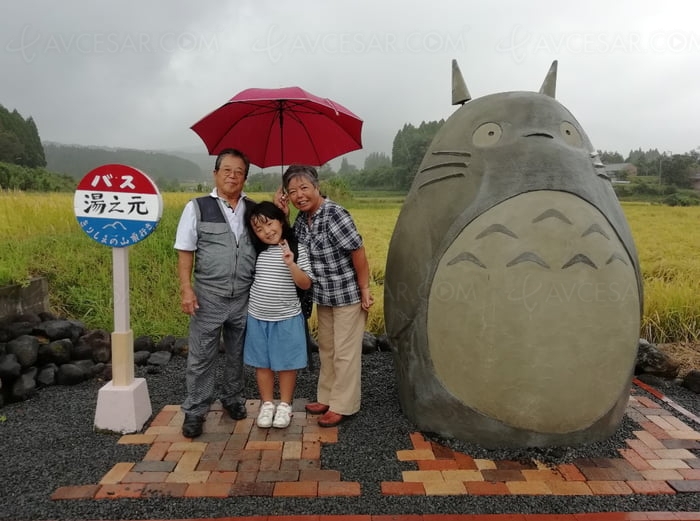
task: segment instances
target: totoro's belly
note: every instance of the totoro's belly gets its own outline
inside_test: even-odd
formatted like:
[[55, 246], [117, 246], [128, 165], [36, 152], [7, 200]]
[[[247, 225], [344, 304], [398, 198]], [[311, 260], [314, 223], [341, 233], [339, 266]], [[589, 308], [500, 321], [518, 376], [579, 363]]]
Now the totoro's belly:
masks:
[[640, 324], [640, 298], [633, 263], [611, 226], [598, 209], [578, 197], [564, 192], [539, 191], [522, 194], [495, 206], [472, 221], [455, 238], [440, 260], [430, 289], [427, 324], [429, 347], [436, 375], [447, 390], [467, 406], [514, 427], [540, 432], [565, 433], [586, 428], [609, 411], [627, 388], [635, 361]]

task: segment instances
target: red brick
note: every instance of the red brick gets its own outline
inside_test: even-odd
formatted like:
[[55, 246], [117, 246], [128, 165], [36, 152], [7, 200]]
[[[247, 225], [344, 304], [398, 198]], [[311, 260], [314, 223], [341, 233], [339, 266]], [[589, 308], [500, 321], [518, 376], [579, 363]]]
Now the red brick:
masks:
[[382, 494], [387, 495], [425, 495], [425, 490], [422, 483], [418, 482], [381, 482], [381, 488]]
[[100, 487], [99, 485], [84, 485], [82, 486], [66, 486], [58, 488], [51, 496], [51, 500], [78, 499], [92, 499]]
[[102, 485], [95, 495], [95, 499], [109, 499], [132, 498], [139, 498], [146, 484], [144, 483], [134, 483], [130, 484], [112, 484]]
[[268, 451], [263, 451], [261, 458], [260, 465], [260, 471], [275, 471], [280, 469], [280, 465], [282, 460], [282, 450], [270, 450]]
[[651, 465], [641, 456], [635, 450], [631, 449], [618, 449], [623, 458], [631, 464], [635, 469], [639, 471], [652, 469]]
[[430, 444], [436, 459], [454, 459], [454, 452], [448, 447], [446, 447], [435, 442], [431, 442]]
[[121, 483], [144, 483], [165, 482], [168, 476], [169, 472], [129, 472], [122, 478]]
[[177, 411], [173, 410], [161, 410], [158, 414], [153, 420], [149, 426], [149, 427], [162, 426], [168, 426], [170, 422], [177, 413]]
[[567, 481], [561, 480], [559, 481], [547, 481], [546, 483], [554, 495], [591, 495], [592, 491], [585, 482], [579, 481]]
[[341, 477], [340, 472], [336, 470], [328, 470], [312, 469], [310, 470], [304, 470], [299, 473], [299, 481], [340, 481]]
[[298, 481], [299, 475], [299, 471], [260, 471], [257, 476], [256, 481], [261, 482], [265, 482]]
[[301, 482], [278, 482], [274, 484], [273, 495], [275, 497], [316, 497], [318, 494], [318, 482], [310, 481], [303, 481]]
[[514, 481], [508, 482], [506, 484], [511, 494], [524, 495], [548, 495], [552, 494], [552, 491], [544, 481]]
[[228, 497], [231, 489], [233, 485], [231, 483], [219, 482], [208, 482], [206, 483], [190, 483], [185, 492], [185, 497]]
[[499, 482], [514, 481], [524, 481], [525, 479], [521, 471], [517, 470], [499, 470], [485, 469], [481, 471], [485, 481]]
[[268, 482], [237, 482], [232, 485], [229, 496], [272, 496], [274, 487], [274, 483]]
[[510, 495], [510, 491], [504, 482], [465, 482], [465, 486], [468, 494], [477, 495]]
[[232, 483], [236, 481], [237, 477], [237, 472], [226, 471], [222, 472], [216, 472], [211, 472], [207, 482], [213, 483], [211, 482], [217, 482]]
[[574, 464], [562, 464], [558, 466], [557, 465], [557, 469], [562, 476], [566, 481], [586, 481], [585, 477]]
[[458, 464], [456, 460], [448, 459], [436, 459], [434, 460], [420, 460], [416, 462], [418, 466], [418, 470], [458, 470]]
[[253, 482], [257, 481], [257, 471], [240, 471], [237, 472], [236, 483]]
[[600, 495], [627, 495], [633, 493], [632, 489], [624, 482], [616, 481], [588, 481], [587, 483], [593, 494]]
[[581, 469], [581, 471], [589, 481], [625, 481], [625, 474], [619, 470], [614, 468], [592, 467], [585, 467]]
[[675, 491], [664, 481], [628, 481], [627, 484], [635, 493], [652, 495], [663, 494], [675, 494]]
[[320, 459], [321, 446], [320, 442], [316, 441], [305, 441], [302, 445], [302, 450], [301, 459]]
[[158, 461], [163, 460], [168, 451], [171, 443], [167, 442], [154, 442], [151, 446], [146, 454], [143, 459], [143, 461]]
[[431, 449], [431, 445], [430, 442], [426, 441], [421, 433], [415, 432], [410, 434], [411, 441], [414, 449], [418, 450], [427, 449]]
[[493, 462], [495, 463], [497, 470], [515, 470], [532, 469], [536, 469], [536, 465], [529, 463], [522, 463], [517, 461], [507, 460], [497, 460]]
[[188, 483], [147, 483], [141, 494], [141, 497], [183, 497], [188, 486]]
[[318, 497], [329, 496], [361, 496], [361, 490], [360, 483], [356, 482], [318, 482]]
[[[424, 521], [423, 515], [417, 514], [398, 514], [392, 515], [389, 514], [381, 516], [372, 516], [372, 521]], [[447, 521], [447, 519], [442, 520]]]
[[654, 459], [658, 459], [658, 457], [652, 449], [648, 447], [645, 443], [638, 439], [627, 439], [626, 443], [629, 447], [637, 452], [643, 459], [647, 460]]
[[684, 479], [689, 480], [700, 480], [700, 469], [693, 468], [695, 469], [678, 469], [677, 471]]
[[458, 452], [454, 452], [454, 457], [457, 464], [457, 468], [461, 470], [477, 470], [477, 467], [472, 457], [468, 455]]
[[700, 492], [700, 480], [668, 480], [667, 482], [676, 492], [683, 493], [696, 493]]

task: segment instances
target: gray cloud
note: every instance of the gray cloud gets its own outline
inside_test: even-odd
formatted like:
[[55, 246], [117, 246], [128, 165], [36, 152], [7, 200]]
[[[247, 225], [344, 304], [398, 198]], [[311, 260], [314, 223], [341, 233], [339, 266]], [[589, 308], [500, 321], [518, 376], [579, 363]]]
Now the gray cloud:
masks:
[[574, 113], [598, 148], [626, 153], [636, 147], [685, 152], [700, 145], [696, 122], [700, 119], [696, 82], [700, 51], [700, 34], [695, 25], [700, 9], [691, 1], [663, 4], [637, 1], [570, 3], [548, 0], [533, 5], [510, 0], [492, 3], [367, 1], [344, 4], [317, 0], [300, 3], [259, 1], [197, 3], [185, 1], [108, 2], [9, 0], [0, 4], [0, 68], [3, 74], [0, 103], [35, 119], [43, 140], [89, 145], [120, 146], [148, 149], [187, 148], [204, 151], [204, 146], [188, 127], [244, 88], [298, 85], [318, 95], [338, 101], [363, 118], [365, 151], [348, 156], [359, 165], [366, 152], [391, 152], [392, 139], [403, 124], [446, 118], [455, 110], [450, 105], [450, 60], [457, 57], [473, 97], [509, 90], [538, 90], [551, 61], [559, 60], [558, 99]]

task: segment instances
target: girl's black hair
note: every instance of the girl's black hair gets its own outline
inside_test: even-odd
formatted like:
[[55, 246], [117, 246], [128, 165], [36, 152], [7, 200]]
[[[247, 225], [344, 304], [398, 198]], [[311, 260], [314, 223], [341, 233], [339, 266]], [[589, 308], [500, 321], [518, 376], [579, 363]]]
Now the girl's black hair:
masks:
[[264, 218], [266, 220], [271, 219], [280, 221], [282, 224], [282, 238], [287, 241], [291, 250], [294, 254], [295, 261], [298, 255], [298, 242], [286, 216], [283, 211], [270, 201], [262, 201], [262, 202], [254, 204], [246, 211], [246, 216], [245, 221], [256, 252], [258, 254], [266, 249], [270, 246], [259, 239], [253, 229], [251, 222], [254, 219]]

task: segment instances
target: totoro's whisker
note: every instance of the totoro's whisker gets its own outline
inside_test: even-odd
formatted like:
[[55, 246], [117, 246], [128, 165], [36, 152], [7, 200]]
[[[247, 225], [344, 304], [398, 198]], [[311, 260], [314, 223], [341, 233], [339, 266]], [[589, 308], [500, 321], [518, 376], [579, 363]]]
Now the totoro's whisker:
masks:
[[444, 162], [437, 164], [428, 166], [420, 170], [421, 173], [425, 172], [439, 168], [446, 167], [459, 167], [468, 168], [469, 164], [465, 162]]
[[420, 183], [419, 190], [431, 184], [438, 182], [443, 181], [450, 178], [465, 177], [465, 172], [452, 172], [441, 176], [435, 176], [428, 179], [421, 184]]
[[471, 157], [471, 153], [466, 151], [462, 151], [442, 150], [437, 150], [439, 151], [434, 151], [433, 150], [432, 155], [451, 155], [456, 156]]

